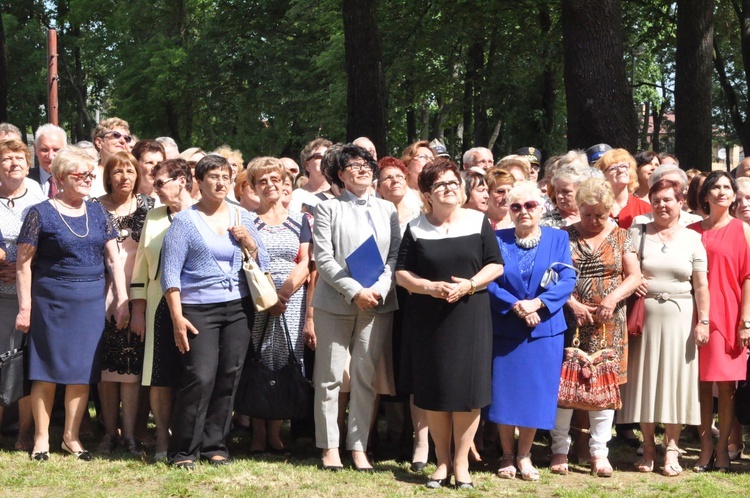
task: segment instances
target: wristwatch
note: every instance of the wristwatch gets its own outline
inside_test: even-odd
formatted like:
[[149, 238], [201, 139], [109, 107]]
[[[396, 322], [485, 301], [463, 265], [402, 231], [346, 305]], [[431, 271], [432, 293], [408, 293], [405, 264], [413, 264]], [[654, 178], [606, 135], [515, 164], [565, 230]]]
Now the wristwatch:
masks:
[[476, 291], [476, 283], [473, 278], [469, 280], [470, 284], [470, 290], [468, 291], [468, 295], [473, 295]]
[[746, 319], [742, 321], [743, 325], [743, 328], [746, 329], [750, 329], [750, 320]]
[[700, 322], [698, 323], [705, 325], [709, 325], [709, 323], [710, 323], [708, 319], [702, 319], [697, 321]]

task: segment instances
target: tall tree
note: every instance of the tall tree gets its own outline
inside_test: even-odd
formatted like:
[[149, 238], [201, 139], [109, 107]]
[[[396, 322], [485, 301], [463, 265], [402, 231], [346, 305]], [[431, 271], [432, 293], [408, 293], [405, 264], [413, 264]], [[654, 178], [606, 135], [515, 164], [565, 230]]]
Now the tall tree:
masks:
[[376, 15], [376, 0], [343, 0], [343, 19], [345, 46], [345, 60], [348, 86], [347, 93], [347, 141], [353, 140], [360, 136], [366, 136], [372, 140], [378, 152], [382, 155], [385, 150], [386, 136], [386, 93], [383, 68], [383, 53]]
[[7, 51], [5, 37], [5, 31], [3, 25], [3, 19], [4, 3], [0, 3], [0, 122], [4, 122], [8, 120], [8, 64]]
[[680, 160], [683, 168], [711, 169], [712, 156], [712, 99], [713, 14], [714, 4], [713, 0], [677, 0], [677, 32], [675, 94], [675, 153]]
[[634, 151], [637, 144], [637, 117], [628, 83], [623, 55], [623, 37], [621, 19], [621, 5], [619, 0], [562, 0], [563, 41], [565, 60], [564, 72], [568, 115], [568, 149], [585, 148], [597, 143], [604, 143]]

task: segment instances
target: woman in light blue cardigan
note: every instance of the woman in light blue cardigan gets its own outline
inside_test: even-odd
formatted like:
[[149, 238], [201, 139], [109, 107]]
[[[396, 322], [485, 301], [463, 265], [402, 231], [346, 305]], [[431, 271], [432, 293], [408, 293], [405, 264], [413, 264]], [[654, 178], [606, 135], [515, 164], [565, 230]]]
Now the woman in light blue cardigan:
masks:
[[268, 266], [269, 258], [249, 214], [227, 204], [225, 198], [231, 185], [231, 169], [225, 158], [209, 154], [196, 165], [195, 175], [202, 197], [193, 207], [179, 213], [165, 236], [162, 257], [163, 272], [161, 282], [173, 322], [176, 345], [182, 354], [183, 370], [176, 396], [169, 452], [169, 462], [179, 468], [193, 469], [195, 460], [205, 458], [213, 465], [226, 465], [230, 461], [225, 442], [229, 430], [234, 397], [249, 344], [254, 318], [254, 308], [242, 269], [242, 249], [248, 250], [264, 269]]

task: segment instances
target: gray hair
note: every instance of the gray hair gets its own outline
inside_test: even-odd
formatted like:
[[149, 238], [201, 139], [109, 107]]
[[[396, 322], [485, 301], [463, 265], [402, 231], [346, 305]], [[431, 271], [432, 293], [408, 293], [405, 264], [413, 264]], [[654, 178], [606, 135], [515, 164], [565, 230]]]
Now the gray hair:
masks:
[[551, 181], [553, 185], [560, 180], [566, 181], [577, 185], [586, 180], [592, 177], [592, 168], [585, 162], [574, 161], [563, 165], [557, 169]]
[[463, 154], [462, 161], [462, 168], [467, 169], [474, 165], [474, 156], [480, 154], [484, 151], [486, 151], [492, 154], [490, 150], [486, 148], [482, 147], [475, 147], [468, 150]]
[[41, 126], [36, 129], [35, 136], [34, 145], [37, 146], [43, 137], [55, 134], [59, 135], [63, 139], [63, 143], [67, 145], [67, 135], [65, 131], [61, 128], [53, 124], [48, 123]]
[[164, 137], [159, 137], [154, 140], [160, 143], [164, 146], [171, 146], [177, 148], [178, 148], [177, 144], [173, 138], [166, 136], [162, 136]]
[[14, 134], [20, 137], [22, 136], [21, 132], [19, 128], [12, 124], [3, 122], [4, 123], [0, 123], [0, 134], [9, 135]]
[[544, 201], [541, 191], [538, 187], [536, 182], [529, 180], [516, 181], [508, 196], [508, 200], [509, 204], [520, 200], [521, 199], [533, 199], [543, 205]]
[[687, 187], [689, 184], [688, 178], [686, 172], [677, 166], [670, 164], [665, 164], [667, 165], [662, 165], [655, 168], [651, 176], [649, 177], [648, 182], [649, 188], [658, 181], [662, 179], [664, 175], [675, 172], [679, 174], [683, 184], [683, 187]]
[[750, 192], [750, 177], [740, 177], [735, 179], [738, 187], [738, 190], [742, 190], [744, 192]]

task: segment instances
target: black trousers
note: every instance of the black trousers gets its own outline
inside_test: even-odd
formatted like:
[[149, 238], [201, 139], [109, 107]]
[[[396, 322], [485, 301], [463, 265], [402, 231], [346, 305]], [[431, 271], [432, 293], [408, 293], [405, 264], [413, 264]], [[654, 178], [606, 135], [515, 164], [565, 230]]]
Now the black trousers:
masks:
[[234, 398], [251, 338], [254, 314], [253, 300], [249, 297], [241, 300], [203, 305], [182, 305], [183, 316], [193, 324], [200, 333], [188, 335], [190, 350], [181, 356], [183, 367], [174, 407], [169, 451], [170, 463], [219, 456], [229, 458], [225, 442], [229, 432]]

